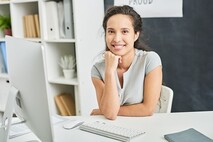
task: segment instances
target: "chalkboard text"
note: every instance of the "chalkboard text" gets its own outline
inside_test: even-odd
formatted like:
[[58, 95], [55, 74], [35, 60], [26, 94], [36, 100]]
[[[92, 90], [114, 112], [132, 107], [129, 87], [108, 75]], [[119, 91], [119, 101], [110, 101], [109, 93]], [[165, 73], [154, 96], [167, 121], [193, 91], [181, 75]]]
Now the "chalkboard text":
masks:
[[153, 0], [129, 0], [129, 5], [140, 5], [144, 4], [144, 5], [148, 4], [152, 4], [153, 2]]

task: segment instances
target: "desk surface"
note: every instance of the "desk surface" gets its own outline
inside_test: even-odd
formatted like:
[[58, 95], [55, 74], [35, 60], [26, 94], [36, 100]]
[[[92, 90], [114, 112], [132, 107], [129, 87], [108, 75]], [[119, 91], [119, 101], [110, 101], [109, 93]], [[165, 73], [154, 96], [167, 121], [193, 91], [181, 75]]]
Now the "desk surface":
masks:
[[[201, 111], [199, 112], [195, 112], [173, 113], [168, 114], [164, 113], [157, 113], [152, 116], [146, 117], [119, 117], [114, 121], [108, 120], [101, 116], [89, 116], [85, 117], [83, 116], [79, 116], [67, 117], [70, 119], [76, 119], [83, 120], [87, 122], [99, 120], [116, 125], [119, 125], [123, 127], [141, 129], [147, 133], [134, 139], [130, 142], [142, 142], [140, 141], [149, 142], [168, 142], [162, 137], [166, 134], [181, 131], [189, 128], [193, 128], [199, 131], [213, 140], [213, 122], [212, 124], [213, 116], [213, 111]], [[78, 127], [70, 130], [66, 130], [62, 128], [64, 122], [54, 126], [54, 133], [56, 142], [70, 142], [71, 140], [77, 142], [81, 142], [85, 141], [90, 142], [98, 141], [105, 142], [116, 142], [116, 140], [93, 134], [79, 130]], [[25, 141], [34, 140], [37, 138], [31, 133], [26, 135], [9, 140], [9, 142], [21, 142]]]

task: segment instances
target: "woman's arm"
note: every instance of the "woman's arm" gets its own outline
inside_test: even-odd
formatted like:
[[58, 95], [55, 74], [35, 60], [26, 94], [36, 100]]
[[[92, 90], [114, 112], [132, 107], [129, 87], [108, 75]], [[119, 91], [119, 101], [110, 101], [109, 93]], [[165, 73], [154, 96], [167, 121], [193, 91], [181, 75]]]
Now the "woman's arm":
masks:
[[[92, 115], [94, 115], [103, 114], [106, 118], [111, 119], [116, 119], [116, 117], [120, 108], [119, 98], [118, 95], [117, 91], [116, 84], [112, 83], [115, 82], [109, 79], [105, 84], [104, 84], [102, 80], [96, 78], [92, 78], [92, 81], [94, 85], [96, 90], [96, 94], [99, 107], [99, 109], [94, 109], [91, 114]], [[111, 81], [111, 85], [110, 83]]]
[[[92, 80], [96, 90], [97, 99], [99, 107], [99, 112], [103, 114], [106, 118], [111, 119], [116, 119], [118, 112], [120, 108], [120, 105], [118, 93], [116, 82], [115, 75], [119, 60], [120, 57], [115, 55], [110, 52], [105, 52], [105, 66], [106, 64], [105, 71], [105, 82], [104, 82], [101, 80], [93, 77]], [[93, 110], [92, 114], [95, 114]]]

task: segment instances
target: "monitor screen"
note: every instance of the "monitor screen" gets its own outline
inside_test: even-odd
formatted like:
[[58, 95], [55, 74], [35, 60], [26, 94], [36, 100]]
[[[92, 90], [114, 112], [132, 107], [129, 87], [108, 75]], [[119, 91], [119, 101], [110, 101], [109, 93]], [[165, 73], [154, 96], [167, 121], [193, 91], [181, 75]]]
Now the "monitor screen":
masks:
[[8, 69], [9, 79], [12, 86], [16, 88], [19, 92], [16, 101], [15, 112], [18, 117], [25, 120], [27, 125], [38, 137], [41, 141], [48, 142], [53, 142], [53, 137], [51, 121], [48, 99], [47, 90], [47, 81], [45, 75], [45, 71], [42, 44], [38, 43], [8, 36], [6, 38], [6, 44], [8, 64]]

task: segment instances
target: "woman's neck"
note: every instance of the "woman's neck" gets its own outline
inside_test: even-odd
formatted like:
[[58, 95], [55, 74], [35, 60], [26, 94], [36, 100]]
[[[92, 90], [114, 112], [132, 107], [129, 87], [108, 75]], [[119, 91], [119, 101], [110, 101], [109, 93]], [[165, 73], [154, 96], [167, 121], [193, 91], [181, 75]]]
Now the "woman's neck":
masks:
[[133, 61], [135, 53], [135, 49], [134, 49], [127, 54], [123, 56], [122, 57], [121, 62], [119, 62], [118, 67], [119, 69], [124, 70], [128, 70]]

